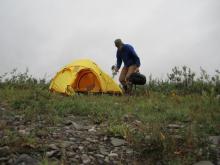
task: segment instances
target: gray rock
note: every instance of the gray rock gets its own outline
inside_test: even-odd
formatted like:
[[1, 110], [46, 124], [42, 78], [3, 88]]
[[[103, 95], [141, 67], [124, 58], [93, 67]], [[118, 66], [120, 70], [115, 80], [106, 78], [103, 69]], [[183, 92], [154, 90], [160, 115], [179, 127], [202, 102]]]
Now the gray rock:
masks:
[[15, 160], [14, 165], [38, 165], [39, 163], [39, 161], [33, 158], [26, 154], [21, 154], [23, 155], [20, 155], [16, 161]]
[[108, 155], [109, 153], [105, 147], [100, 145], [99, 148], [101, 154], [104, 155]]
[[175, 129], [183, 128], [183, 125], [175, 124], [170, 124], [169, 123], [168, 128]]
[[117, 138], [113, 138], [112, 136], [111, 140], [111, 144], [116, 147], [119, 146], [125, 145], [127, 142], [125, 140]]
[[4, 107], [0, 107], [0, 111], [5, 111], [5, 108]]
[[76, 144], [74, 142], [68, 141], [63, 141], [60, 145], [61, 147], [66, 148], [71, 147], [69, 146]]
[[184, 138], [180, 135], [174, 135], [170, 136], [177, 140], [182, 140]]
[[81, 151], [85, 148], [82, 146], [80, 146], [77, 148]]
[[209, 140], [213, 143], [212, 144], [216, 145], [220, 144], [220, 136], [209, 136]]
[[145, 138], [145, 140], [150, 140], [151, 138], [151, 136], [150, 135], [146, 135]]
[[133, 149], [126, 149], [126, 154], [129, 155], [133, 155], [134, 153]]
[[54, 150], [59, 150], [59, 149], [56, 144], [49, 144], [48, 147], [49, 149]]
[[0, 131], [0, 138], [3, 138], [4, 137], [4, 133], [1, 129]]
[[85, 164], [89, 164], [91, 161], [90, 157], [88, 155], [84, 154], [83, 154], [81, 158], [82, 162]]
[[116, 153], [111, 152], [108, 156], [111, 157], [118, 157], [118, 154]]
[[70, 132], [70, 127], [69, 126], [65, 126], [64, 128], [65, 132], [62, 133], [65, 133]]
[[72, 158], [77, 154], [74, 152], [67, 152], [67, 156], [69, 157], [73, 157]]
[[67, 126], [69, 126], [73, 124], [73, 122], [72, 121], [68, 120], [63, 123]]
[[4, 157], [9, 155], [8, 154], [10, 153], [10, 148], [7, 146], [3, 146], [5, 147], [0, 147], [0, 157]]
[[46, 156], [50, 158], [53, 157], [59, 157], [60, 155], [60, 151], [58, 150], [51, 150], [53, 151], [48, 151], [46, 152]]
[[26, 136], [30, 134], [30, 131], [29, 131], [25, 129], [20, 129], [19, 131], [18, 129], [18, 133], [21, 135]]
[[0, 162], [4, 162], [10, 159], [9, 157], [0, 157]]
[[79, 158], [80, 160], [80, 156], [77, 154], [74, 158], [78, 160]]
[[73, 125], [75, 129], [80, 130], [84, 129], [83, 126], [80, 125], [74, 122], [72, 122]]
[[104, 160], [106, 163], [110, 163], [109, 157], [107, 155]]
[[74, 145], [71, 145], [70, 149], [73, 151], [77, 151], [78, 149], [78, 145], [76, 144], [72, 144]]
[[93, 127], [88, 130], [90, 132], [96, 132], [95, 127], [94, 125]]
[[104, 158], [104, 155], [100, 154], [96, 154], [94, 155], [98, 158]]
[[108, 140], [108, 137], [106, 136], [104, 136], [103, 140], [106, 141]]
[[76, 141], [76, 138], [72, 137], [70, 137], [69, 140], [72, 141]]
[[212, 162], [208, 161], [201, 161], [199, 162], [198, 162], [192, 165], [214, 165]]
[[98, 164], [102, 165], [105, 164], [103, 160], [101, 159], [97, 159]]
[[86, 137], [86, 140], [92, 143], [97, 143], [98, 141], [98, 140], [90, 138], [89, 136], [87, 139]]
[[[94, 157], [90, 155], [89, 157], [91, 161], [94, 161], [96, 159]], [[92, 154], [93, 154], [93, 153], [92, 152]]]

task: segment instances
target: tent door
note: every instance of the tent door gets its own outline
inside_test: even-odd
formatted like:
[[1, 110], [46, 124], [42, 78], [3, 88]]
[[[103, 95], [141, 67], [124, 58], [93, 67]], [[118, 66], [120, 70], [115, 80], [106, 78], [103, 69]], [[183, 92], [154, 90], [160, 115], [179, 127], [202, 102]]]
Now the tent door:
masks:
[[78, 73], [77, 76], [77, 77], [72, 87], [73, 87], [73, 89], [77, 92], [101, 92], [101, 88], [99, 80], [98, 80], [96, 75], [90, 70], [86, 69], [88, 70], [83, 70]]

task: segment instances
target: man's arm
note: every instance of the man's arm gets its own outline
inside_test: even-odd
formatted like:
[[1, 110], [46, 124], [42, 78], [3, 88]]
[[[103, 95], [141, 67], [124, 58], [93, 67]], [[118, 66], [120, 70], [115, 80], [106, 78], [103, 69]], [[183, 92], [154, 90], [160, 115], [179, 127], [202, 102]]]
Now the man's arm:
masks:
[[117, 52], [116, 58], [117, 56], [117, 63], [116, 68], [117, 66], [116, 70], [117, 72], [120, 68], [122, 63], [122, 60], [118, 53]]

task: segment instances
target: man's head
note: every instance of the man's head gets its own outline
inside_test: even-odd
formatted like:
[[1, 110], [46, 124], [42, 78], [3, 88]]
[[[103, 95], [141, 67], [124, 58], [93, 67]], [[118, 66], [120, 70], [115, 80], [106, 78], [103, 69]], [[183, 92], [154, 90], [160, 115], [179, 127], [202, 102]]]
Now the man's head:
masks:
[[123, 43], [121, 39], [116, 39], [114, 42], [116, 47], [119, 49], [121, 49], [122, 48], [124, 43]]

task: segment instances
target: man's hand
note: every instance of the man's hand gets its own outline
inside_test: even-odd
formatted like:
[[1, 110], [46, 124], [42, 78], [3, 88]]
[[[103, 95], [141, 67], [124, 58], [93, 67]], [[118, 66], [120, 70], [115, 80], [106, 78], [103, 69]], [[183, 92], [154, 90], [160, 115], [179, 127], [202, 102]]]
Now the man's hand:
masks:
[[117, 72], [120, 70], [114, 65], [112, 67], [112, 71]]
[[135, 71], [135, 73], [138, 73], [139, 71], [139, 67], [137, 67]]

